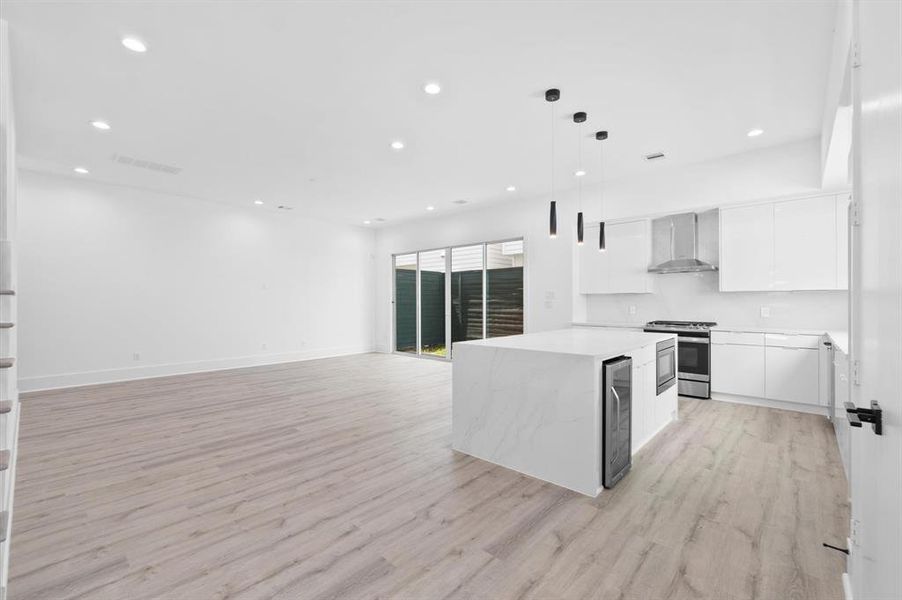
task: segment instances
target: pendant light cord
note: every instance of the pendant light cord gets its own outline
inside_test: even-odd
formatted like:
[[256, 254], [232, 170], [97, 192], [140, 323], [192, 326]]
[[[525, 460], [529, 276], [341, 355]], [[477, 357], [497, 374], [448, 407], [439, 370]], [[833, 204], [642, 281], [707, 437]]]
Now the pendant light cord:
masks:
[[604, 221], [604, 173], [603, 169], [604, 161], [604, 146], [603, 142], [600, 146], [600, 159], [599, 182], [599, 188], [600, 208], [599, 221]]
[[[578, 170], [583, 171], [582, 154], [581, 147], [582, 149], [583, 122], [579, 122], [577, 130], [578, 142]], [[582, 182], [583, 176], [578, 176], [578, 211], [582, 213]]]
[[554, 128], [555, 118], [554, 101], [550, 102], [551, 108], [550, 115], [551, 113], [551, 119], [550, 123], [551, 127], [551, 195], [551, 201], [554, 202], [555, 198], [555, 175], [554, 171], [555, 159], [555, 143]]

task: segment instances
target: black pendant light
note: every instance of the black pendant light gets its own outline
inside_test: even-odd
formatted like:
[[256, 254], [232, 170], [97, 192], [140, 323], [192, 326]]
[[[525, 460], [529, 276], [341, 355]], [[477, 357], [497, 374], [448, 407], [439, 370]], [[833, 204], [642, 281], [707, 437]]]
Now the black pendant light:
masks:
[[551, 195], [549, 225], [549, 235], [553, 240], [557, 235], [557, 222], [556, 203], [554, 193], [554, 160], [555, 156], [554, 149], [554, 130], [555, 118], [554, 103], [560, 99], [560, 90], [553, 88], [545, 91], [545, 98], [551, 107]]
[[573, 120], [578, 126], [577, 132], [578, 146], [578, 163], [577, 170], [575, 174], [578, 179], [578, 203], [577, 226], [577, 244], [582, 246], [584, 239], [584, 233], [582, 205], [582, 178], [585, 174], [582, 164], [582, 155], [581, 151], [582, 141], [582, 125], [587, 119], [587, 112], [576, 112], [573, 116]]
[[[600, 210], [599, 218], [603, 219], [604, 215], [603, 178], [603, 144], [600, 148], [600, 155], [599, 188]], [[604, 220], [600, 220], [599, 225], [599, 251], [603, 253], [606, 249], [605, 228], [605, 224]], [[595, 136], [597, 141], [605, 141], [608, 137], [608, 131], [598, 131]]]

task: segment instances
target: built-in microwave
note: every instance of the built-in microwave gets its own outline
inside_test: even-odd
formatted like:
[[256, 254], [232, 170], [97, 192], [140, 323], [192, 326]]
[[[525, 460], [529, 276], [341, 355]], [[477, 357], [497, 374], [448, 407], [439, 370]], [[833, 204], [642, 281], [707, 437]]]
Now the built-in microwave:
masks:
[[658, 395], [675, 384], [677, 379], [677, 371], [676, 342], [674, 338], [656, 343], [657, 359], [656, 363], [657, 383], [656, 393]]

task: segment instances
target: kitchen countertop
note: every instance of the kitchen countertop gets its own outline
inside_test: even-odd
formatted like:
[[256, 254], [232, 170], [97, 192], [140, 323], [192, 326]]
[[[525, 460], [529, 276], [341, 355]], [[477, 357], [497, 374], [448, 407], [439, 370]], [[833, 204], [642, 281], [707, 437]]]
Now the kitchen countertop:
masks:
[[605, 359], [623, 354], [654, 343], [675, 337], [675, 334], [622, 331], [602, 331], [586, 328], [565, 329], [463, 342], [456, 342], [455, 347], [460, 345], [522, 350], [560, 354], [588, 356]]
[[[839, 330], [820, 330], [802, 329], [787, 327], [771, 327], [737, 326], [719, 324], [711, 329], [711, 331], [745, 332], [760, 333], [769, 333], [791, 335], [806, 335], [829, 336], [835, 347], [844, 353], [848, 354], [848, 332]], [[645, 324], [641, 323], [588, 322], [572, 322], [573, 327], [621, 328], [643, 328]]]

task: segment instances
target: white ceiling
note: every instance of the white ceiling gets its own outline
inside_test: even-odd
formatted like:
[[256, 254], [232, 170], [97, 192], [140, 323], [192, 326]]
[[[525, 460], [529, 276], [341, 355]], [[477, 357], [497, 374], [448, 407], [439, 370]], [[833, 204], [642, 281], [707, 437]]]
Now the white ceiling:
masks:
[[[590, 182], [598, 176], [598, 143], [590, 137], [596, 129], [609, 129], [605, 153], [607, 179], [659, 168], [641, 159], [646, 153], [665, 151], [667, 165], [684, 164], [818, 135], [820, 129], [835, 2], [738, 1], [548, 2], [26, 2], [5, 0], [0, 16], [10, 22], [19, 147], [23, 165], [69, 174], [76, 164], [90, 168], [89, 178], [245, 205], [260, 197], [267, 211], [282, 203], [302, 213], [353, 223], [382, 216], [390, 222], [424, 215], [429, 204], [435, 217], [460, 208], [455, 199], [478, 203], [511, 198], [505, 187], [516, 184], [520, 195], [538, 195], [548, 191], [550, 112], [542, 91], [553, 86], [563, 90], [556, 107], [558, 187], [573, 187], [578, 133], [569, 116], [575, 109], [589, 112], [584, 150]], [[183, 168], [176, 176], [112, 162], [114, 153]], [[125, 50], [119, 40], [126, 33], [145, 39], [150, 50], [142, 56]], [[432, 79], [442, 83], [442, 94], [427, 97], [421, 86]], [[100, 133], [88, 124], [98, 117], [109, 121], [113, 129]], [[403, 139], [407, 147], [399, 152], [389, 148], [392, 140]], [[766, 130], [758, 139], [745, 136], [755, 126]]]

